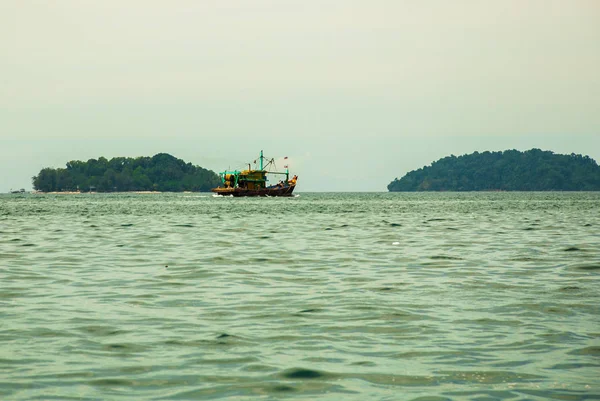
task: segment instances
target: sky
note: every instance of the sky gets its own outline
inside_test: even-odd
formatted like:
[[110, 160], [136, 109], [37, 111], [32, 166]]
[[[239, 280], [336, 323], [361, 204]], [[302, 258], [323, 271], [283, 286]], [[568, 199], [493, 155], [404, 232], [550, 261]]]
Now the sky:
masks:
[[445, 156], [467, 154], [476, 151], [538, 148], [555, 152], [585, 154], [600, 162], [600, 0], [361, 0], [173, 0], [169, 1], [147, 0], [0, 0], [0, 193], [19, 188], [31, 189], [31, 178], [45, 167], [64, 167], [67, 161], [95, 158], [151, 156], [162, 151], [214, 171], [240, 167], [256, 158], [261, 149], [270, 157], [288, 156], [290, 171], [299, 176], [297, 191], [385, 191], [389, 182]]

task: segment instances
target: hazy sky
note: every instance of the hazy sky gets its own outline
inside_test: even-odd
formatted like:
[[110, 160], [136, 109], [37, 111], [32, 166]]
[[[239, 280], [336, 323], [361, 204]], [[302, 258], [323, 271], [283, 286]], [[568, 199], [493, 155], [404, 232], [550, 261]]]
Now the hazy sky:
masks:
[[299, 174], [298, 191], [383, 191], [392, 179], [447, 155], [470, 153], [474, 151], [539, 148], [560, 153], [582, 153], [600, 161], [600, 0], [500, 0], [496, 1], [360, 0], [192, 0], [186, 1], [114, 0], [0, 0], [0, 193], [13, 188], [31, 188], [31, 178], [43, 167], [63, 167], [68, 160], [121, 156], [149, 156], [162, 151], [217, 172], [253, 160], [262, 148], [270, 156], [289, 156], [291, 172]]

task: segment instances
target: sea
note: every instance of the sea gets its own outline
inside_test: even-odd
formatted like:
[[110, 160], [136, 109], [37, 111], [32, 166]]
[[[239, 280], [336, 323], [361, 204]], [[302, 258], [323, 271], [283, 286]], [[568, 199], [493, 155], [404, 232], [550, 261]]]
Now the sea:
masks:
[[443, 193], [301, 193], [291, 198], [230, 198], [204, 193], [120, 194], [8, 194], [0, 196], [0, 399], [5, 400], [420, 400], [600, 400], [600, 193], [527, 192]]

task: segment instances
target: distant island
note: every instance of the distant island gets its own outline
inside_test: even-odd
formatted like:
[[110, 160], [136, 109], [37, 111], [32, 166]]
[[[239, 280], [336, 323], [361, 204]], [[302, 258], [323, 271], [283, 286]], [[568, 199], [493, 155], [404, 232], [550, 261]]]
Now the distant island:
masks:
[[434, 162], [430, 165], [410, 172], [400, 179], [396, 178], [387, 187], [390, 192], [409, 191], [600, 191], [600, 168], [594, 159], [577, 154], [565, 155], [537, 149], [532, 149], [524, 152], [513, 150], [494, 152], [475, 152], [469, 155], [457, 156], [452, 155]]
[[103, 157], [86, 161], [71, 161], [66, 164], [66, 168], [43, 168], [37, 176], [32, 177], [34, 189], [43, 192], [86, 192], [90, 191], [103, 192], [148, 191], [171, 192], [194, 191], [209, 191], [220, 184], [220, 178], [215, 172], [193, 165], [166, 153], [160, 153], [150, 157], [139, 157], [135, 158], [117, 157], [108, 160]]

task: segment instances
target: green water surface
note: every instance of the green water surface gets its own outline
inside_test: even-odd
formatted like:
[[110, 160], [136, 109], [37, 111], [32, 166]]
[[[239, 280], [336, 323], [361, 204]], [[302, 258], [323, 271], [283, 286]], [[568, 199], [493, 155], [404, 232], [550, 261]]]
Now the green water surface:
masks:
[[450, 400], [600, 399], [600, 193], [379, 193], [301, 194], [293, 198], [228, 198], [195, 194], [166, 194], [0, 195], [0, 399], [13, 400], [191, 400], [195, 399]]

